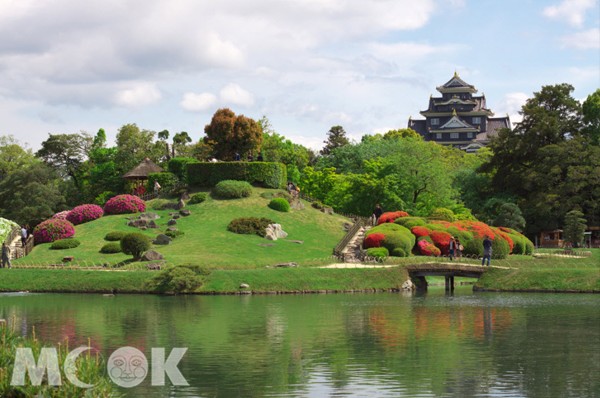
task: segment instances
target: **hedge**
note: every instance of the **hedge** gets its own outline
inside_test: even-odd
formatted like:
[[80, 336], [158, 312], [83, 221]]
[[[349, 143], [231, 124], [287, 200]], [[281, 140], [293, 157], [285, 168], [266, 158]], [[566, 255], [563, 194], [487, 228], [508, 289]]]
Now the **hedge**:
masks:
[[150, 173], [148, 176], [148, 180], [146, 186], [148, 192], [154, 192], [154, 182], [158, 181], [161, 187], [160, 191], [162, 192], [171, 193], [172, 189], [177, 185], [179, 181], [177, 177], [174, 173], [168, 172], [162, 172], [158, 173]]
[[181, 182], [185, 182], [187, 177], [187, 165], [193, 163], [200, 163], [197, 159], [189, 157], [174, 157], [168, 161], [168, 165], [167, 167], [169, 172], [175, 175]]
[[287, 173], [285, 165], [281, 163], [269, 162], [204, 162], [200, 163], [187, 163], [187, 181], [188, 185], [196, 187], [212, 187], [222, 180], [235, 180], [246, 181], [254, 185], [259, 185], [268, 188], [285, 188], [287, 180]]

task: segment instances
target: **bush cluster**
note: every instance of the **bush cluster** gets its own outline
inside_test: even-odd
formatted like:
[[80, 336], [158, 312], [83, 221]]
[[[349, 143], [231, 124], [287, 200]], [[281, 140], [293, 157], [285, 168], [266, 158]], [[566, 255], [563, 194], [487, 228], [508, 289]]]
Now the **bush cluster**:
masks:
[[161, 293], [172, 293], [176, 294], [186, 292], [193, 292], [201, 286], [203, 282], [202, 276], [189, 267], [183, 266], [177, 266], [172, 268], [162, 271], [153, 278], [146, 284], [148, 288]]
[[126, 234], [120, 241], [120, 246], [123, 253], [133, 255], [134, 260], [138, 260], [144, 252], [151, 248], [151, 242], [149, 238], [145, 235], [139, 232], [135, 232]]
[[232, 220], [229, 224], [227, 228], [230, 232], [241, 234], [256, 234], [264, 238], [266, 229], [269, 224], [274, 224], [274, 221], [266, 218], [248, 217], [246, 218], [240, 218]]
[[76, 225], [91, 221], [102, 217], [104, 214], [102, 207], [94, 204], [86, 204], [77, 206], [70, 211], [66, 217], [67, 220]]
[[128, 232], [118, 231], [111, 231], [105, 235], [104, 240], [109, 241], [120, 241], [127, 233]]
[[120, 242], [109, 242], [101, 247], [100, 252], [100, 253], [107, 254], [111, 254], [118, 253], [122, 252]]
[[56, 213], [52, 217], [52, 218], [57, 219], [61, 219], [66, 220], [68, 215], [69, 215], [70, 211], [71, 210], [67, 210]]
[[123, 195], [118, 195], [108, 200], [104, 206], [104, 212], [107, 214], [126, 214], [131, 213], [144, 212], [146, 207], [144, 201], [138, 197], [133, 195], [125, 194], [121, 194]]
[[410, 215], [406, 212], [402, 211], [397, 211], [393, 212], [386, 212], [381, 215], [378, 220], [378, 225], [380, 225], [384, 223], [392, 223], [397, 219], [403, 217], [407, 217]]
[[[397, 224], [391, 223], [384, 223], [370, 229], [366, 234], [365, 241], [369, 244], [374, 244], [376, 243], [387, 249], [390, 255], [404, 257], [409, 255], [415, 243], [415, 237], [407, 228]], [[372, 238], [370, 237], [375, 234], [384, 236], [382, 241], [379, 236]]]
[[198, 204], [203, 202], [207, 200], [208, 194], [205, 192], [200, 192], [191, 196], [189, 202], [187, 203], [192, 204]]
[[67, 220], [51, 218], [51, 219], [44, 221], [36, 226], [33, 232], [35, 244], [54, 242], [54, 241], [71, 237], [75, 234], [75, 229], [73, 224]]
[[363, 244], [363, 248], [367, 249], [371, 248], [375, 248], [382, 247], [383, 242], [386, 236], [382, 233], [372, 233], [365, 237]]
[[268, 205], [268, 207], [274, 210], [282, 212], [289, 212], [290, 210], [290, 205], [288, 201], [286, 199], [282, 198], [273, 198]]
[[215, 196], [222, 199], [233, 199], [247, 197], [251, 196], [252, 192], [252, 187], [249, 183], [245, 181], [231, 180], [225, 180], [220, 182], [214, 187], [212, 191]]
[[366, 254], [368, 257], [372, 257], [376, 259], [383, 259], [389, 256], [389, 254], [388, 250], [384, 247], [373, 247], [367, 249]]
[[287, 172], [286, 167], [283, 163], [267, 162], [204, 162], [187, 164], [187, 181], [189, 185], [199, 187], [212, 187], [221, 181], [226, 180], [237, 180], [250, 182], [250, 184], [259, 185], [269, 188], [284, 188], [287, 181]]
[[68, 239], [63, 239], [54, 241], [51, 245], [50, 248], [52, 250], [62, 250], [67, 249], [74, 248], [80, 245], [81, 242], [76, 239], [72, 238], [66, 238]]

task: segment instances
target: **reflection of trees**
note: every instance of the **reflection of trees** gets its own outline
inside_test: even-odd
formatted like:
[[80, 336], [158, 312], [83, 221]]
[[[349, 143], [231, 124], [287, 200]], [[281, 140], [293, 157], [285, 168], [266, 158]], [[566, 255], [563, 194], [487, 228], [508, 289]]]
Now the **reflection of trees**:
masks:
[[[499, 376], [508, 381], [504, 387], [522, 396], [584, 396], [583, 391], [600, 393], [596, 375], [600, 370], [600, 353], [580, 347], [576, 341], [598, 339], [597, 310], [582, 308], [578, 315], [563, 309], [559, 323], [553, 320], [555, 309], [490, 307], [484, 302], [477, 305], [430, 305], [425, 301], [393, 295], [372, 295], [224, 297], [192, 297], [122, 296], [118, 297], [42, 295], [23, 299], [13, 307], [4, 305], [1, 312], [7, 317], [15, 314], [44, 333], [44, 338], [56, 342], [56, 334], [66, 333], [86, 342], [89, 336], [108, 353], [122, 345], [131, 345], [149, 354], [152, 347], [189, 347], [179, 367], [185, 377], [195, 385], [186, 389], [194, 395], [211, 396], [262, 396], [270, 394], [304, 394], [308, 385], [323, 378], [333, 391], [349, 391], [359, 382], [377, 386], [392, 385], [409, 397], [423, 393], [469, 397], [490, 394]], [[148, 385], [136, 388], [136, 394], [162, 396], [161, 391]]]

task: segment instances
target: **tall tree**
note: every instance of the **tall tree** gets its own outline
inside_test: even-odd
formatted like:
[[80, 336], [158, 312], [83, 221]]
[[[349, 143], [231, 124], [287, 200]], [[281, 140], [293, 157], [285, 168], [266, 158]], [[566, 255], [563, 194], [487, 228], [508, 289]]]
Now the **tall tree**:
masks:
[[157, 136], [160, 141], [164, 143], [165, 147], [166, 161], [170, 160], [171, 156], [170, 154], [169, 145], [167, 141], [170, 135], [169, 131], [165, 129], [165, 130], [160, 131]]
[[582, 109], [584, 126], [583, 132], [589, 139], [592, 144], [596, 145], [600, 145], [600, 88], [593, 93], [589, 95], [582, 105]]
[[44, 162], [53, 167], [64, 177], [70, 177], [78, 190], [83, 190], [82, 180], [84, 172], [81, 167], [82, 163], [86, 160], [93, 143], [93, 139], [88, 133], [82, 133], [78, 134], [49, 134], [49, 138], [41, 143], [41, 148], [35, 155], [44, 160]]
[[565, 218], [564, 229], [564, 240], [571, 243], [573, 247], [579, 247], [583, 243], [584, 237], [584, 233], [587, 227], [585, 219], [583, 213], [577, 210], [572, 210], [566, 214]]
[[135, 124], [126, 124], [120, 128], [116, 137], [117, 149], [117, 153], [115, 157], [115, 161], [118, 169], [123, 174], [136, 166], [146, 157], [150, 158], [153, 162], [158, 162], [162, 155], [163, 151], [163, 147], [161, 143], [155, 143], [154, 138], [155, 132], [147, 130], [142, 130]]
[[22, 145], [22, 144], [11, 135], [7, 136], [0, 136], [0, 181], [5, 178], [13, 172], [32, 164], [37, 160], [31, 150]]
[[205, 135], [204, 140], [206, 144], [213, 144], [214, 156], [221, 160], [234, 160], [236, 152], [244, 156], [250, 154], [255, 154], [260, 150], [262, 142], [262, 132], [258, 123], [252, 119], [241, 115], [236, 116], [234, 112], [227, 108], [223, 108], [216, 111], [211, 120], [211, 123], [205, 126]]
[[346, 135], [345, 129], [341, 126], [337, 125], [331, 127], [327, 135], [327, 140], [323, 142], [326, 144], [321, 151], [321, 155], [329, 155], [334, 149], [342, 147], [349, 144], [350, 142]]
[[173, 136], [172, 153], [172, 157], [178, 156], [186, 156], [188, 151], [185, 150], [187, 144], [191, 143], [192, 141], [191, 137], [189, 137], [188, 132], [183, 131], [178, 133]]

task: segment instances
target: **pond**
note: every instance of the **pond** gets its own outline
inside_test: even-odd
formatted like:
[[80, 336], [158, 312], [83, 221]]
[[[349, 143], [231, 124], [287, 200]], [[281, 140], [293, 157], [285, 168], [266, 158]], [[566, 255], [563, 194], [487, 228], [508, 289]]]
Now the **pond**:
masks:
[[69, 347], [90, 344], [107, 359], [116, 350], [125, 346], [135, 347], [150, 358], [152, 347], [164, 347], [167, 356], [175, 347], [188, 348], [177, 367], [190, 386], [174, 386], [167, 380], [166, 386], [153, 386], [150, 377], [134, 387], [121, 390], [130, 397], [332, 397], [600, 397], [600, 295], [552, 294], [473, 293], [469, 287], [464, 287], [447, 296], [442, 289], [432, 289], [425, 295], [406, 295], [389, 293], [320, 295], [188, 296], [119, 295], [115, 296], [60, 294], [0, 294], [0, 317], [15, 322], [21, 334], [31, 335], [34, 329], [38, 338], [52, 346], [69, 340]]

